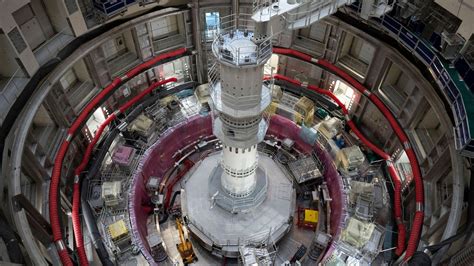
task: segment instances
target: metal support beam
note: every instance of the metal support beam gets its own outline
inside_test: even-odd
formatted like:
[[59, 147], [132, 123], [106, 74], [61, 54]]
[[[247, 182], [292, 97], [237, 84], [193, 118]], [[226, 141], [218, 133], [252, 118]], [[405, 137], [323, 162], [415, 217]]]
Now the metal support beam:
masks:
[[200, 18], [199, 6], [199, 0], [193, 0], [192, 3], [192, 24], [194, 35], [193, 33], [194, 41], [194, 46], [196, 50], [196, 74], [198, 83], [201, 84], [203, 83], [203, 63], [202, 56], [203, 52], [202, 47], [202, 41], [201, 36], [202, 38], [200, 21], [199, 16]]
[[12, 198], [13, 204], [14, 202], [15, 211], [19, 211], [23, 209], [26, 214], [28, 222], [32, 230], [33, 236], [41, 242], [45, 247], [49, 246], [52, 242], [52, 232], [50, 224], [46, 220], [31, 203], [23, 194], [18, 194]]

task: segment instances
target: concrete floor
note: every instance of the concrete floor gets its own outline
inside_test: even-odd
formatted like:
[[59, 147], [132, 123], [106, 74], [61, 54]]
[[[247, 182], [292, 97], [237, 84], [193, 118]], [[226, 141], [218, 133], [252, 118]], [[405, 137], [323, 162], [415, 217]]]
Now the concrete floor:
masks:
[[294, 192], [291, 182], [273, 160], [268, 157], [261, 154], [259, 158], [259, 166], [267, 171], [268, 181], [267, 197], [263, 203], [248, 213], [233, 214], [220, 208], [216, 205], [214, 206], [210, 199], [208, 189], [209, 188], [208, 181], [211, 171], [215, 168], [221, 158], [221, 154], [215, 154], [204, 159], [184, 185], [187, 200], [183, 209], [191, 223], [196, 227], [214, 243], [222, 247], [237, 246], [247, 239], [266, 239], [271, 235], [273, 239], [279, 239], [278, 231], [286, 225], [294, 209]]

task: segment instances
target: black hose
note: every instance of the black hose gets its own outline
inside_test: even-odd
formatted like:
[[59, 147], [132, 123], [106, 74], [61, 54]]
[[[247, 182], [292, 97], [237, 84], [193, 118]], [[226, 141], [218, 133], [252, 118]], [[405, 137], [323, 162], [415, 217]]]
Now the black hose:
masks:
[[420, 251], [416, 251], [408, 263], [409, 266], [431, 266], [432, 264], [432, 263], [431, 259], [428, 254], [425, 253]]
[[[164, 210], [163, 212], [159, 214], [159, 224], [166, 222], [169, 217], [169, 215], [168, 210]], [[178, 195], [180, 195], [181, 191], [177, 191], [173, 194], [169, 207], [170, 209], [174, 204], [175, 200]]]
[[169, 207], [170, 209], [174, 204], [175, 200], [178, 195], [180, 195], [181, 191], [179, 190], [175, 192], [172, 197]]
[[162, 223], [166, 222], [169, 217], [169, 214], [167, 212], [163, 211], [164, 212], [160, 212], [159, 215], [159, 224], [164, 224]]
[[17, 264], [24, 264], [24, 257], [21, 251], [19, 242], [14, 232], [11, 228], [6, 222], [3, 217], [0, 217], [0, 236], [4, 242], [7, 249], [8, 254], [10, 261], [11, 262]]
[[[83, 179], [81, 187], [81, 205], [83, 217], [91, 239], [93, 243], [99, 258], [102, 264], [106, 266], [112, 266], [114, 265], [110, 259], [106, 248], [102, 240], [102, 237], [98, 228], [96, 222], [92, 213], [92, 209], [88, 203], [85, 193], [89, 186], [89, 180], [98, 173], [101, 163], [105, 157], [108, 149], [100, 149], [100, 151], [89, 170], [89, 171], [85, 178]], [[107, 147], [111, 145], [116, 136], [119, 134], [119, 130], [115, 128], [108, 132], [109, 133], [103, 142], [103, 146]]]
[[[105, 246], [101, 239], [102, 237], [99, 231], [92, 212], [91, 207], [86, 200], [82, 199], [81, 204], [83, 219], [84, 220], [93, 244], [100, 261], [101, 261], [102, 265], [109, 266], [114, 266], [113, 262], [109, 258], [109, 256]], [[87, 188], [88, 180], [84, 180], [82, 186], [84, 192]]]

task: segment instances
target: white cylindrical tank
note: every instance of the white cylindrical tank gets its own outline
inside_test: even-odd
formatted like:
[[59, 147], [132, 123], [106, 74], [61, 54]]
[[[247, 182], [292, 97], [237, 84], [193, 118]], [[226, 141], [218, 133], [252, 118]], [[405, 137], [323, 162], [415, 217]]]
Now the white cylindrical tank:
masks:
[[227, 192], [236, 197], [244, 197], [252, 193], [256, 185], [255, 172], [258, 164], [257, 153], [257, 146], [255, 145], [246, 149], [225, 146], [223, 150], [223, 159], [221, 163], [224, 170], [221, 180], [222, 185]]

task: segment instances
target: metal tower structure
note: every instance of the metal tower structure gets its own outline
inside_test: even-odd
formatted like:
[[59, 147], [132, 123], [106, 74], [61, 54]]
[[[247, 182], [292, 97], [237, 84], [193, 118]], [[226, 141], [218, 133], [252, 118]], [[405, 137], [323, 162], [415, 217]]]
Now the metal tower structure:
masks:
[[[211, 46], [216, 61], [209, 73], [211, 94], [215, 111], [213, 123], [213, 131], [223, 144], [223, 153], [221, 162], [214, 174], [219, 175], [222, 188], [220, 196], [235, 198], [245, 198], [262, 191], [266, 185], [264, 170], [259, 170], [258, 161], [257, 144], [263, 140], [269, 123], [263, 116], [263, 112], [271, 101], [271, 89], [263, 83], [263, 67], [272, 54], [271, 37], [264, 33], [257, 33], [250, 20], [243, 19], [241, 14], [237, 23], [233, 16], [229, 17], [229, 27], [223, 27]], [[258, 182], [259, 177], [263, 182]], [[262, 196], [262, 201], [266, 197]]]

